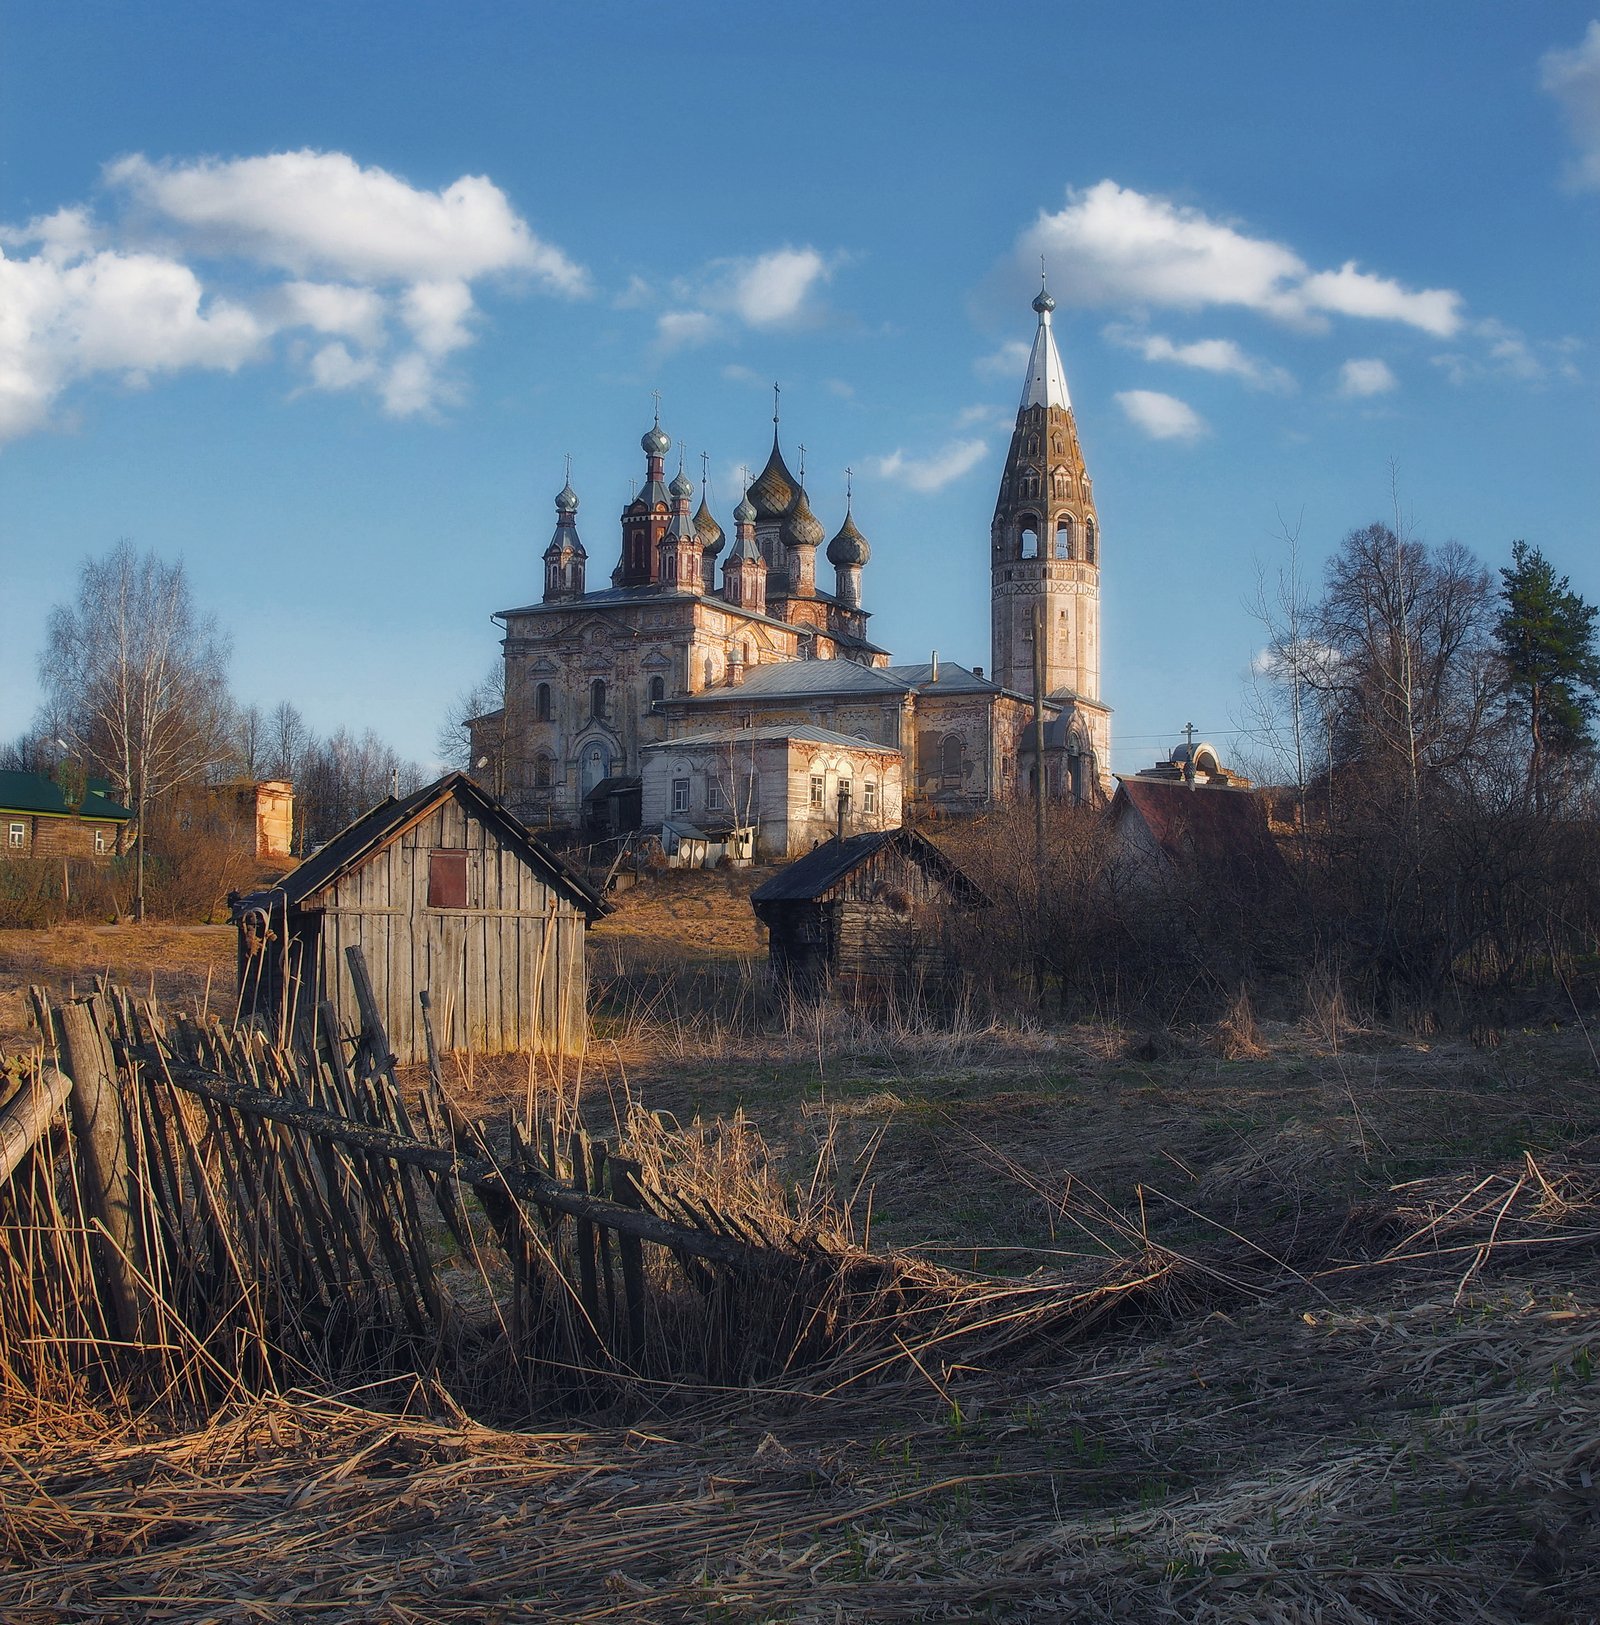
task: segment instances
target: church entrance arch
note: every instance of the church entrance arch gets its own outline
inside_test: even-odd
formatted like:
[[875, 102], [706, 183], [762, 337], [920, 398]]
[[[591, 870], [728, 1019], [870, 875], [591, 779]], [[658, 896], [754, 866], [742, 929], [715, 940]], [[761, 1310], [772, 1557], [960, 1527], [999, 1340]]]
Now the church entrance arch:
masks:
[[604, 744], [596, 742], [585, 746], [583, 750], [581, 776], [582, 791], [586, 795], [596, 787], [601, 781], [610, 776], [611, 756]]

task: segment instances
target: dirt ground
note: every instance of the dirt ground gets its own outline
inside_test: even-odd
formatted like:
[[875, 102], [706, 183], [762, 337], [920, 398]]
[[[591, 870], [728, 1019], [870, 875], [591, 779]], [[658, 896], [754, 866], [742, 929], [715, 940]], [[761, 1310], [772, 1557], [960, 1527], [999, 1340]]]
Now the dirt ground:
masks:
[[95, 926], [73, 923], [46, 930], [0, 930], [0, 1050], [26, 1049], [38, 1038], [27, 994], [30, 986], [41, 985], [59, 997], [91, 992], [98, 978], [107, 976], [142, 993], [153, 993], [163, 1006], [220, 1012], [233, 1008], [235, 933], [230, 926], [180, 926], [154, 923]]

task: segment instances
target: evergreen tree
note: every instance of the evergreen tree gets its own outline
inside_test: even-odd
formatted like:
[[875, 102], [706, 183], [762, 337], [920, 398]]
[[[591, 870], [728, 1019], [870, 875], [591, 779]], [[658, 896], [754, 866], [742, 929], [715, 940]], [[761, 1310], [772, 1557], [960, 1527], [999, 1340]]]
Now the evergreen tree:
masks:
[[1526, 722], [1529, 738], [1528, 785], [1542, 806], [1549, 774], [1558, 765], [1570, 765], [1595, 747], [1592, 722], [1600, 703], [1600, 649], [1597, 645], [1596, 621], [1600, 610], [1571, 590], [1567, 576], [1558, 577], [1539, 549], [1519, 540], [1512, 544], [1513, 566], [1502, 569], [1501, 609], [1496, 632], [1511, 709]]

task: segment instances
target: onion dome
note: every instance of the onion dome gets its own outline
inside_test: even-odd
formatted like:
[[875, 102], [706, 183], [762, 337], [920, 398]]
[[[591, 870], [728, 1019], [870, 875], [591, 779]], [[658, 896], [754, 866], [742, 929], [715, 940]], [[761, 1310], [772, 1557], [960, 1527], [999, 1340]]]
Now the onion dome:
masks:
[[715, 555], [721, 551], [725, 543], [725, 535], [721, 527], [710, 512], [706, 499], [703, 495], [701, 504], [694, 517], [694, 527], [700, 539], [703, 552]]
[[838, 532], [828, 545], [825, 556], [834, 567], [865, 566], [870, 558], [870, 547], [866, 539], [857, 529], [849, 510]]
[[1056, 309], [1056, 302], [1046, 289], [1042, 289], [1032, 302], [1032, 309], [1041, 316]]
[[747, 496], [756, 509], [757, 520], [773, 521], [782, 519], [793, 503], [800, 485], [785, 464], [775, 436], [772, 450], [766, 465], [749, 488]]
[[577, 495], [572, 489], [569, 481], [555, 499], [555, 507], [560, 514], [572, 514], [576, 512], [579, 506], [579, 499]]
[[737, 524], [753, 524], [757, 517], [757, 509], [750, 503], [748, 495], [743, 496], [734, 510], [733, 516]]
[[781, 539], [786, 547], [815, 547], [821, 543], [824, 537], [824, 529], [810, 509], [804, 489], [800, 488], [796, 493], [793, 503], [784, 518], [780, 534]]
[[641, 446], [648, 456], [664, 457], [671, 448], [671, 439], [661, 428], [658, 421], [641, 439]]

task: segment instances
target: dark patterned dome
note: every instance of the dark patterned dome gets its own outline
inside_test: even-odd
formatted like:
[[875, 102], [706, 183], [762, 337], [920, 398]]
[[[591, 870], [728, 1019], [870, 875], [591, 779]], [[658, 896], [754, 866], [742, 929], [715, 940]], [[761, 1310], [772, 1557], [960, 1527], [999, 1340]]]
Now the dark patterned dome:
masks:
[[692, 483], [681, 469], [669, 484], [669, 492], [675, 498], [685, 498], [692, 495], [693, 488]]
[[754, 505], [757, 520], [779, 520], [789, 511], [799, 487], [798, 482], [786, 467], [775, 438], [773, 448], [766, 465], [748, 490], [747, 498]]
[[579, 499], [568, 482], [555, 499], [555, 505], [558, 512], [565, 514], [571, 514], [577, 512], [579, 505]]
[[844, 521], [835, 537], [830, 541], [826, 553], [827, 560], [836, 567], [867, 565], [870, 558], [870, 546], [855, 524], [848, 510]]
[[757, 511], [747, 496], [742, 497], [734, 512], [733, 516], [737, 524], [753, 524], [757, 517]]
[[803, 487], [797, 493], [793, 503], [784, 519], [780, 535], [785, 547], [814, 547], [820, 544], [825, 536], [823, 528], [810, 509]]
[[1041, 289], [1041, 291], [1032, 302], [1032, 307], [1035, 312], [1042, 315], [1055, 309], [1056, 302], [1046, 289]]
[[719, 553], [725, 544], [725, 534], [711, 513], [704, 497], [694, 517], [694, 525], [701, 542], [703, 551], [713, 554]]
[[664, 457], [671, 447], [671, 439], [660, 427], [658, 422], [641, 438], [641, 448], [649, 455]]

